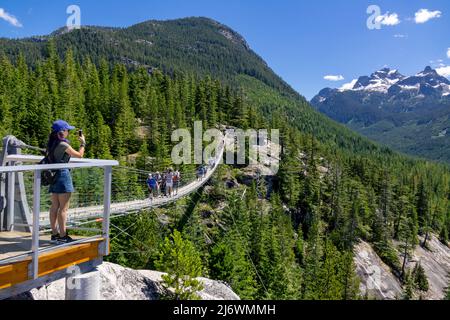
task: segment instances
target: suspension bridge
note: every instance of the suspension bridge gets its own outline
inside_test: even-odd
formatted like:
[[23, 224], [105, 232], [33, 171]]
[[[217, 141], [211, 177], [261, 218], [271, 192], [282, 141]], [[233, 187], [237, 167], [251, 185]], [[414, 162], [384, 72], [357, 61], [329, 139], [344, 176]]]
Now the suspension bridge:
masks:
[[[142, 199], [134, 199], [129, 201], [111, 202], [110, 213], [111, 216], [120, 215], [164, 206], [183, 198], [195, 192], [206, 184], [214, 174], [217, 168], [222, 162], [224, 147], [223, 141], [218, 150], [213, 166], [208, 166], [206, 174], [199, 179], [196, 178], [195, 172], [182, 172], [183, 182], [172, 196], [161, 196], [152, 198], [146, 197]], [[103, 214], [103, 206], [99, 205], [94, 205], [69, 209], [69, 213], [70, 221], [82, 221], [88, 219], [101, 218]], [[138, 177], [137, 182], [142, 185], [145, 185], [145, 181], [149, 173], [141, 170], [136, 170], [132, 168], [123, 167], [118, 169], [120, 172], [121, 168], [125, 173], [134, 173]], [[48, 213], [41, 213], [40, 218], [41, 222], [45, 224], [48, 220]]]
[[[181, 172], [182, 182], [176, 193], [171, 196], [163, 196], [150, 199], [145, 182], [149, 172], [127, 167], [120, 167], [116, 160], [76, 159], [72, 158], [68, 164], [53, 164], [43, 165], [37, 164], [42, 160], [42, 156], [38, 156], [22, 154], [21, 149], [39, 149], [25, 144], [12, 136], [4, 137], [1, 157], [0, 176], [0, 299], [10, 297], [67, 276], [68, 269], [76, 265], [82, 273], [88, 273], [101, 263], [104, 256], [109, 255], [109, 230], [111, 217], [124, 215], [167, 205], [196, 192], [209, 181], [222, 161], [226, 144], [234, 143], [234, 138], [226, 134], [222, 141], [217, 145], [214, 160], [203, 177], [198, 178], [195, 171]], [[46, 170], [53, 170], [67, 168], [73, 170], [74, 182], [82, 181], [79, 189], [72, 197], [68, 223], [71, 229], [89, 231], [97, 234], [93, 236], [76, 237], [74, 242], [56, 245], [49, 242], [49, 195], [41, 184], [41, 171]], [[101, 229], [85, 228], [80, 226], [92, 222], [101, 223]]]

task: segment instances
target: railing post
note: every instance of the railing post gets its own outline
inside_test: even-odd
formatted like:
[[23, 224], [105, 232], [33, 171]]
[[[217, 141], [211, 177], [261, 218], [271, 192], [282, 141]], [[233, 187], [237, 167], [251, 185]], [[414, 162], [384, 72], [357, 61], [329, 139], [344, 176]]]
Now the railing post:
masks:
[[7, 228], [8, 231], [13, 231], [14, 227], [15, 220], [14, 216], [15, 186], [15, 177], [16, 173], [14, 172], [9, 172], [8, 175], [8, 197], [7, 201], [8, 205], [7, 209], [8, 215], [7, 219], [8, 223]]
[[107, 166], [104, 170], [104, 210], [103, 214], [102, 233], [102, 237], [105, 239], [103, 249], [102, 255], [107, 256], [109, 253], [109, 234], [110, 216], [111, 194], [112, 172], [112, 166]]
[[32, 273], [33, 279], [37, 279], [38, 277], [39, 250], [39, 220], [40, 212], [41, 178], [41, 170], [35, 170], [34, 176], [33, 199], [33, 216], [32, 239]]

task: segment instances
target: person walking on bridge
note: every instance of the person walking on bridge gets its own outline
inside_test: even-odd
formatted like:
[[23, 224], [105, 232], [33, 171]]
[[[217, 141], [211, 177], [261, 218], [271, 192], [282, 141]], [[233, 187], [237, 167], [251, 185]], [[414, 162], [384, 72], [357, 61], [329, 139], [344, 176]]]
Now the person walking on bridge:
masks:
[[196, 175], [197, 177], [197, 181], [201, 181], [203, 178], [203, 166], [200, 165], [197, 169]]
[[173, 190], [175, 195], [178, 195], [178, 191], [181, 179], [181, 174], [178, 169], [174, 172], [173, 179]]
[[161, 191], [163, 186], [163, 181], [162, 176], [159, 171], [154, 174], [154, 178], [156, 179], [158, 186], [157, 193], [157, 197], [161, 197], [162, 193]]
[[149, 190], [149, 198], [151, 202], [155, 196], [156, 197], [158, 193], [158, 188], [159, 188], [157, 180], [152, 174], [149, 174], [147, 181], [147, 183]]
[[[74, 240], [68, 235], [66, 227], [68, 209], [71, 196], [74, 190], [71, 174], [69, 169], [58, 169], [53, 182], [48, 189], [51, 194], [50, 221], [52, 231], [51, 242], [61, 242], [66, 243]], [[50, 163], [68, 163], [71, 157], [78, 158], [83, 158], [85, 151], [86, 141], [84, 136], [80, 130], [78, 138], [81, 143], [79, 151], [74, 150], [67, 139], [70, 131], [76, 129], [65, 121], [58, 120], [53, 123], [46, 150]]]
[[173, 170], [172, 168], [169, 168], [165, 176], [165, 180], [166, 194], [168, 197], [171, 197], [173, 192], [173, 179], [174, 175]]

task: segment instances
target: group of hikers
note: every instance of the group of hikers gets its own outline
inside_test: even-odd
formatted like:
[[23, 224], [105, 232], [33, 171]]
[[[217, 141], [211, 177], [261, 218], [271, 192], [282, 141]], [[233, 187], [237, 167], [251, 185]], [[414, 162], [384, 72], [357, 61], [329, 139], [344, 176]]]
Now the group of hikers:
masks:
[[206, 176], [208, 168], [206, 167], [208, 166], [202, 165], [197, 168], [196, 177], [197, 177], [197, 181], [201, 181]]
[[[152, 200], [157, 197], [171, 197], [178, 194], [178, 192], [181, 180], [181, 174], [179, 170], [174, 170], [173, 168], [169, 168], [162, 173], [158, 172], [154, 173], [149, 173], [146, 182], [148, 188], [149, 194], [149, 199]], [[197, 181], [201, 181], [205, 178], [209, 168], [214, 168], [215, 164], [215, 159], [210, 157], [208, 164], [210, 165], [201, 165], [197, 168], [196, 173]]]
[[215, 159], [211, 157], [208, 161], [208, 165], [200, 165], [197, 169], [197, 174], [196, 172], [197, 180], [198, 181], [200, 181], [204, 179], [209, 169], [213, 169], [216, 163], [215, 164]]
[[178, 191], [181, 179], [181, 173], [177, 170], [173, 170], [171, 167], [161, 174], [160, 172], [152, 173], [149, 174], [146, 182], [149, 192], [149, 199], [151, 200], [156, 197], [162, 197], [160, 196], [169, 197], [178, 194]]

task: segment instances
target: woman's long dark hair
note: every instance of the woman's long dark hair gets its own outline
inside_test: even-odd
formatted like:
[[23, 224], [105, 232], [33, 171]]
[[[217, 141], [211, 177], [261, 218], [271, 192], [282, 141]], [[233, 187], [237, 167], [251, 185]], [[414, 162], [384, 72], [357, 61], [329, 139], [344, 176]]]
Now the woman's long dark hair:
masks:
[[46, 151], [47, 153], [58, 144], [63, 141], [67, 142], [69, 141], [59, 136], [59, 132], [55, 131], [52, 131], [50, 135], [48, 140], [47, 147]]

